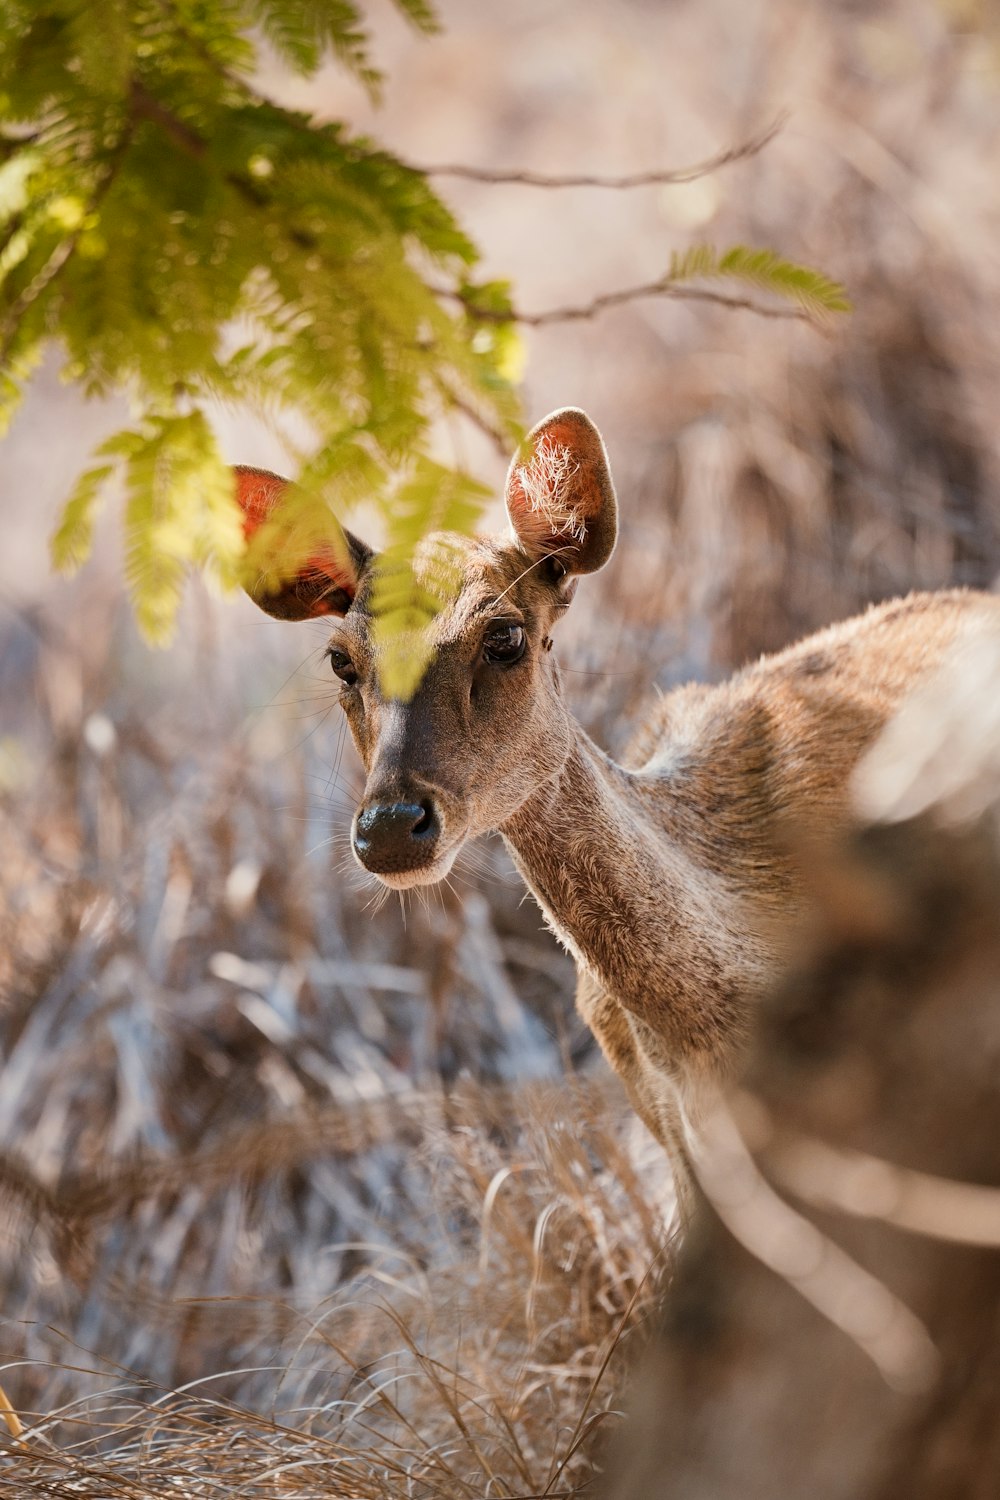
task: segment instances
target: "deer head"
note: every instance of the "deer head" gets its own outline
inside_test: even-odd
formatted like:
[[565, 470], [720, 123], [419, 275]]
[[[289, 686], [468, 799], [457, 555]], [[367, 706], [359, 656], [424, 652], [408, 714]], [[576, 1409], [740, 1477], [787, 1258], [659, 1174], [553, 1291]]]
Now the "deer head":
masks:
[[[534, 427], [512, 462], [505, 486], [511, 535], [488, 538], [448, 537], [460, 562], [461, 591], [431, 624], [433, 656], [414, 698], [406, 703], [382, 695], [369, 604], [378, 557], [346, 531], [340, 544], [320, 551], [280, 589], [252, 591], [262, 609], [287, 621], [333, 615], [335, 623], [325, 655], [342, 686], [340, 700], [367, 774], [364, 796], [352, 823], [352, 848], [361, 866], [398, 889], [444, 878], [466, 838], [499, 828], [547, 780], [558, 774], [568, 754], [572, 732], [552, 655], [550, 631], [572, 598], [578, 576], [601, 568], [611, 555], [618, 530], [616, 500], [601, 434], [582, 411], [565, 407]], [[287, 482], [259, 470], [236, 468], [237, 490], [250, 533], [280, 504]], [[414, 567], [427, 567], [435, 539]]]

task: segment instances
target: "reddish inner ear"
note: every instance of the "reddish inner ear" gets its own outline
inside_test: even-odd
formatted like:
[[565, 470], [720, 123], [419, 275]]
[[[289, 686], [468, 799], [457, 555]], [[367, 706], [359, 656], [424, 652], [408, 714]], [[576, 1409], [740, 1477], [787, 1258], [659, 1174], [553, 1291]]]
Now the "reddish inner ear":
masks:
[[507, 506], [511, 519], [523, 544], [546, 551], [579, 544], [585, 540], [588, 522], [600, 512], [603, 501], [602, 491], [585, 456], [579, 452], [579, 432], [573, 423], [555, 422], [539, 435], [526, 462], [513, 465], [508, 485]]
[[286, 481], [269, 472], [239, 465], [234, 470], [237, 487], [237, 498], [244, 515], [244, 533], [248, 540], [271, 513], [287, 487]]
[[[350, 562], [345, 543], [345, 552], [342, 556], [332, 547], [320, 546], [311, 554], [294, 578], [290, 580], [284, 592], [296, 593], [304, 613], [314, 616], [343, 612], [354, 598], [357, 588], [357, 576]], [[244, 515], [244, 534], [248, 541], [280, 504], [289, 486], [289, 482], [270, 472], [244, 466], [235, 466], [237, 498]], [[341, 594], [320, 591], [316, 586], [329, 583]]]

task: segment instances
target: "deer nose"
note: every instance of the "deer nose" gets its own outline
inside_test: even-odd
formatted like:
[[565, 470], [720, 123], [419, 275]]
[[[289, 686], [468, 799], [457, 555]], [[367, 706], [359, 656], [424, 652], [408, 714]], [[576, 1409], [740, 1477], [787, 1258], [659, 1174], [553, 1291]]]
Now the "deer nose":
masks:
[[362, 864], [374, 874], [396, 873], [419, 868], [431, 861], [440, 832], [440, 822], [432, 800], [426, 798], [422, 800], [377, 801], [364, 806], [356, 815], [353, 832], [353, 847]]

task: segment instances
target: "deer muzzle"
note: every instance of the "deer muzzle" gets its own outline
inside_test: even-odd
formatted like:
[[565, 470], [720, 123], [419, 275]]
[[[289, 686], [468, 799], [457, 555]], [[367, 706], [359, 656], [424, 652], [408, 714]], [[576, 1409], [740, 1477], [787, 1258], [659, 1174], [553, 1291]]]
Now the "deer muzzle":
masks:
[[441, 821], [432, 798], [426, 795], [418, 798], [407, 796], [366, 800], [355, 816], [352, 834], [353, 851], [364, 868], [379, 876], [404, 875], [429, 870], [437, 861], [441, 834]]

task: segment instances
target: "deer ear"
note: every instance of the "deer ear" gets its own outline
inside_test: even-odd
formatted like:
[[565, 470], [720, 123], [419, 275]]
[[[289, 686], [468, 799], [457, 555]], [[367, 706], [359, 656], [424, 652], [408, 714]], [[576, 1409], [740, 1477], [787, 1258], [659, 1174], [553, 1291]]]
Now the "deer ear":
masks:
[[[365, 544], [344, 529], [340, 529], [340, 535], [329, 543], [320, 544], [295, 576], [275, 587], [247, 585], [247, 592], [264, 611], [276, 618], [294, 620], [346, 614], [355, 597], [362, 574], [373, 554]], [[272, 517], [290, 487], [289, 482], [270, 472], [245, 466], [235, 466], [234, 471], [237, 498], [244, 515], [244, 532], [248, 541], [264, 522]]]
[[513, 459], [507, 477], [505, 499], [509, 520], [519, 546], [532, 558], [550, 555], [557, 559], [569, 574], [586, 574], [597, 570], [609, 560], [617, 537], [617, 503], [605, 449], [599, 431], [582, 410], [568, 407], [555, 411], [531, 430]]

